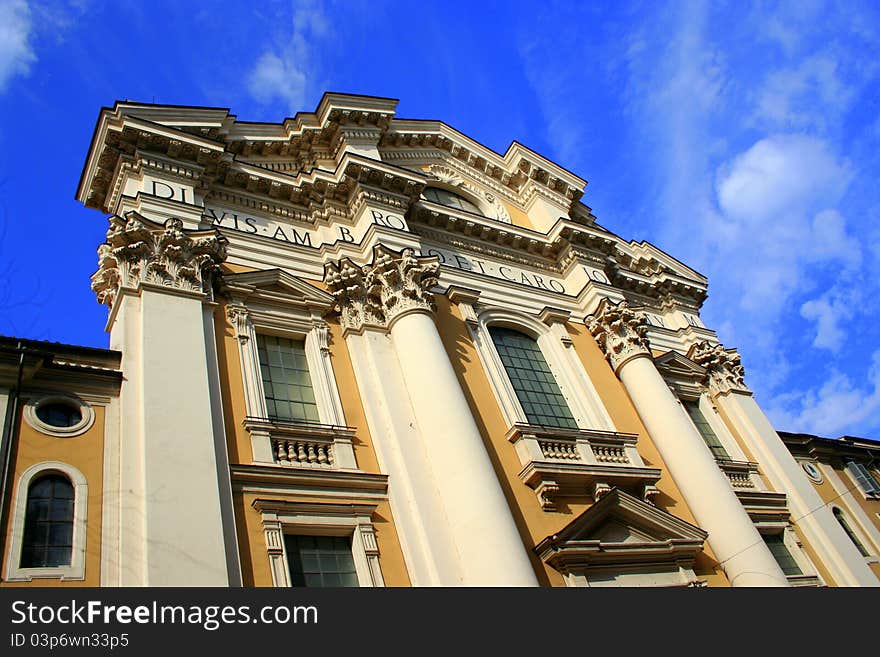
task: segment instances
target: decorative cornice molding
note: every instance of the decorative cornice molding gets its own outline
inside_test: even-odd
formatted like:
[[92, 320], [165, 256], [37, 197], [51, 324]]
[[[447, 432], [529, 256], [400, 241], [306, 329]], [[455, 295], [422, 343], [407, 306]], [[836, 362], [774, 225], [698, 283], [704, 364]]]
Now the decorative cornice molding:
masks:
[[372, 261], [369, 265], [359, 266], [346, 257], [336, 262], [325, 263], [324, 280], [335, 299], [342, 316], [342, 323], [345, 330], [361, 331], [365, 326], [381, 328], [388, 328], [399, 315], [410, 310], [435, 311], [436, 305], [430, 289], [438, 284], [439, 258], [435, 257], [416, 256], [414, 249], [406, 248], [399, 252], [379, 244], [373, 248]]
[[741, 363], [741, 356], [733, 349], [726, 349], [720, 344], [714, 344], [707, 341], [703, 341], [692, 346], [688, 352], [687, 357], [707, 370], [707, 380], [710, 391], [713, 395], [725, 394], [734, 391], [752, 394], [744, 382], [744, 369]]
[[648, 324], [645, 315], [630, 308], [625, 300], [615, 303], [606, 297], [601, 302], [595, 313], [585, 318], [585, 323], [609, 361], [615, 373], [629, 360], [641, 356], [652, 357], [647, 336]]
[[219, 272], [219, 264], [225, 260], [227, 239], [214, 230], [186, 231], [180, 219], [169, 219], [163, 225], [149, 220], [135, 212], [127, 212], [125, 218], [115, 215], [110, 218], [110, 227], [107, 233], [107, 241], [98, 247], [99, 269], [92, 277], [92, 288], [101, 303], [112, 306], [121, 288], [136, 290], [144, 283], [181, 291], [210, 295], [213, 276]]

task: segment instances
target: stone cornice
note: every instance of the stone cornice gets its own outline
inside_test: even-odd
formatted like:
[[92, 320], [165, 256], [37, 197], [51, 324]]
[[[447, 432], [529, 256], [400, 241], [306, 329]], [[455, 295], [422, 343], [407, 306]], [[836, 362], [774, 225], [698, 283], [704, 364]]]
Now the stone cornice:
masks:
[[707, 286], [703, 283], [685, 278], [668, 270], [655, 260], [634, 262], [634, 266], [640, 269], [635, 271], [625, 267], [616, 259], [608, 259], [605, 269], [605, 273], [616, 287], [639, 294], [642, 294], [669, 304], [675, 305], [674, 297], [681, 297], [691, 300], [699, 307], [705, 300], [707, 296]]
[[606, 298], [600, 302], [596, 311], [585, 319], [585, 323], [616, 373], [621, 367], [634, 358], [642, 356], [651, 357], [650, 347], [647, 338], [648, 324], [644, 314], [631, 309], [625, 300], [615, 303]]
[[213, 276], [219, 272], [219, 265], [226, 257], [226, 239], [215, 230], [197, 231], [184, 231], [180, 219], [170, 219], [163, 225], [150, 221], [135, 212], [128, 212], [125, 217], [114, 216], [110, 218], [110, 227], [107, 233], [107, 241], [98, 247], [99, 269], [92, 277], [92, 289], [97, 295], [99, 302], [112, 307], [119, 292], [124, 289], [136, 291], [143, 285], [151, 285], [187, 293], [210, 295]]
[[431, 290], [438, 283], [439, 259], [435, 257], [416, 256], [413, 249], [406, 248], [398, 252], [381, 245], [373, 247], [372, 260], [369, 265], [359, 266], [346, 257], [336, 262], [325, 263], [324, 280], [336, 300], [337, 307], [341, 313], [343, 328], [347, 331], [360, 331], [367, 327], [388, 328], [399, 315], [412, 310], [435, 312], [436, 306]]
[[720, 344], [703, 341], [692, 346], [688, 352], [687, 357], [706, 369], [709, 388], [713, 395], [726, 394], [733, 391], [751, 394], [744, 382], [744, 369], [741, 363], [741, 356], [733, 349], [726, 349]]

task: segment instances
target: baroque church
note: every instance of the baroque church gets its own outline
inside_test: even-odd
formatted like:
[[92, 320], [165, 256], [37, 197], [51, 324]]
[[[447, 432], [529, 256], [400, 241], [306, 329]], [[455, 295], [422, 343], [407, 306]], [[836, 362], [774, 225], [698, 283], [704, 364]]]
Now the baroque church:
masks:
[[315, 110], [273, 124], [243, 121], [226, 109], [119, 102], [100, 111], [76, 196], [107, 228], [91, 283], [98, 302], [106, 306], [109, 350], [0, 337], [0, 414], [3, 424], [0, 532], [3, 586], [355, 586], [751, 587], [880, 586], [880, 442], [777, 433], [752, 395], [739, 354], [699, 318], [708, 283], [700, 273], [646, 241], [632, 241], [605, 229], [581, 199], [587, 181], [515, 141], [499, 155], [441, 121], [398, 118], [395, 99], [326, 93]]

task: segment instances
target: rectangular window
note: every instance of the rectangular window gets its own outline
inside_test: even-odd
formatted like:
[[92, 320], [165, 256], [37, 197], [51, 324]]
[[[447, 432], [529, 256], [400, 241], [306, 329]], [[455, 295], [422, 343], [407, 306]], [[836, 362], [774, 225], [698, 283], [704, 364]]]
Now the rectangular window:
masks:
[[577, 424], [553, 374], [548, 365], [536, 341], [528, 336], [513, 330], [499, 327], [491, 327], [490, 333], [500, 358], [524, 412], [530, 423], [545, 426], [576, 429]]
[[683, 401], [684, 406], [698, 431], [716, 459], [726, 460], [730, 460], [730, 457], [700, 410], [698, 401]]
[[293, 340], [272, 336], [258, 335], [257, 340], [259, 359], [268, 416], [274, 419], [316, 422], [320, 420], [309, 373], [303, 340]]
[[284, 535], [292, 587], [357, 587], [359, 584], [352, 556], [351, 537], [337, 536]]
[[764, 534], [762, 537], [785, 575], [789, 576], [794, 575], [801, 575], [803, 574], [784, 542], [784, 538], [783, 534]]
[[855, 480], [865, 495], [873, 496], [880, 495], [880, 485], [867, 468], [862, 464], [851, 461], [846, 464], [847, 470]]

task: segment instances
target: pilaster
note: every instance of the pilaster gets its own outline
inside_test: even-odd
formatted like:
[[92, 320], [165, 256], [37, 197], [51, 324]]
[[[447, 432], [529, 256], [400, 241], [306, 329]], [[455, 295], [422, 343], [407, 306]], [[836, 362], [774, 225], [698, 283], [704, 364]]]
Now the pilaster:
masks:
[[212, 388], [211, 365], [213, 322], [203, 304], [212, 297], [212, 280], [225, 254], [225, 240], [212, 231], [184, 231], [179, 220], [167, 220], [163, 226], [131, 212], [125, 217], [112, 217], [106, 243], [99, 247], [99, 268], [91, 282], [100, 302], [110, 305], [111, 347], [122, 350], [124, 378], [120, 394], [120, 484], [124, 516], [120, 538], [121, 584], [157, 586], [186, 585], [227, 586], [230, 582], [221, 498], [224, 482], [219, 479], [220, 468], [227, 460], [217, 449], [226, 444], [218, 434], [223, 422], [216, 422], [218, 391]]

